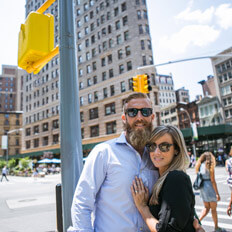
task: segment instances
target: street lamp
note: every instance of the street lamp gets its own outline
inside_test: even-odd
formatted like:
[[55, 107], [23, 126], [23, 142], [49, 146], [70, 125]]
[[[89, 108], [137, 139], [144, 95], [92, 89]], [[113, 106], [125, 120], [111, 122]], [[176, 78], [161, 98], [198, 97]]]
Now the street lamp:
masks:
[[196, 161], [196, 149], [194, 141], [194, 130], [193, 125], [194, 127], [193, 123], [194, 124], [192, 121], [188, 111], [183, 108], [180, 108], [180, 112], [181, 111], [186, 113], [188, 117], [190, 122], [190, 126], [192, 130], [192, 135], [193, 133], [192, 138], [192, 142], [193, 154]]
[[8, 155], [9, 149], [9, 134], [14, 132], [18, 132], [23, 130], [23, 128], [18, 128], [20, 129], [14, 129], [10, 131], [5, 132], [7, 133], [7, 147], [6, 151], [7, 149], [6, 154], [6, 164], [8, 168], [8, 157], [9, 153]]

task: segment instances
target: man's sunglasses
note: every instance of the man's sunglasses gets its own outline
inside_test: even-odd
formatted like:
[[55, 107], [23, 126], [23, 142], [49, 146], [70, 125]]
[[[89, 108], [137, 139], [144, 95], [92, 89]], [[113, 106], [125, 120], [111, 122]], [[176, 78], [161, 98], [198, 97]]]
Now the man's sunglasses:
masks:
[[169, 148], [175, 144], [170, 144], [166, 142], [162, 142], [164, 143], [160, 143], [158, 146], [156, 143], [150, 143], [146, 144], [146, 146], [149, 152], [155, 152], [155, 151], [157, 148], [158, 147], [161, 152], [167, 152], [171, 149]]
[[127, 110], [125, 111], [128, 116], [131, 117], [136, 117], [136, 116], [140, 110], [141, 113], [143, 115], [141, 116], [148, 117], [152, 114], [152, 108], [143, 108], [139, 109], [135, 108], [127, 108], [129, 109], [125, 109]]

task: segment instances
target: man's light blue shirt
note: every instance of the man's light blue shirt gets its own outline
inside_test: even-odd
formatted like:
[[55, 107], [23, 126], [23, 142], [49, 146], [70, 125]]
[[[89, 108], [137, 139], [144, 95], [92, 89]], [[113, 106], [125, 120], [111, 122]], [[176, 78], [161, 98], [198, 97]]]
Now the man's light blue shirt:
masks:
[[140, 177], [151, 192], [153, 186], [158, 177], [158, 172], [150, 161], [149, 154], [145, 151], [141, 159], [140, 155], [126, 140], [125, 135], [123, 132], [120, 137], [97, 145], [91, 152], [86, 161], [74, 195], [72, 207], [72, 217], [73, 227], [70, 227], [68, 231], [94, 232], [126, 232], [149, 231], [141, 216], [135, 207], [130, 188], [135, 177], [136, 176]]

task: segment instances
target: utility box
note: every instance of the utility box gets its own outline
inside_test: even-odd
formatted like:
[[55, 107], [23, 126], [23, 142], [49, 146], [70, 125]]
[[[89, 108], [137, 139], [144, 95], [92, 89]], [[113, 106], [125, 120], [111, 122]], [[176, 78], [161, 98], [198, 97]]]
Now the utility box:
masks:
[[[25, 24], [21, 24], [19, 35], [18, 44], [18, 66], [25, 70], [26, 70], [35, 62], [41, 59], [53, 50], [54, 46], [54, 16], [50, 14], [45, 15], [40, 13], [35, 12], [31, 12], [26, 19]], [[40, 71], [43, 65], [36, 70], [36, 74]]]

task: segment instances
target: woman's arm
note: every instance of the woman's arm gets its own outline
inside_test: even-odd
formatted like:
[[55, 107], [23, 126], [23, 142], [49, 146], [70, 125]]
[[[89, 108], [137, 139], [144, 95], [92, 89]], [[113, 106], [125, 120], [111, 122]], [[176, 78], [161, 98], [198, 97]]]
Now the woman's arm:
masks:
[[228, 172], [229, 171], [228, 168], [228, 160], [226, 160], [225, 165], [226, 171]]
[[131, 187], [131, 190], [134, 201], [137, 208], [144, 220], [148, 227], [151, 232], [157, 232], [156, 227], [156, 225], [159, 221], [152, 215], [148, 206], [149, 192], [148, 188], [144, 186], [142, 181], [141, 178], [138, 178], [136, 177]]
[[215, 174], [214, 169], [212, 170], [210, 170], [210, 177], [212, 184], [213, 187], [215, 191], [217, 199], [217, 201], [220, 201], [220, 197], [217, 186], [215, 179]]
[[231, 209], [232, 205], [232, 190], [231, 192], [231, 196], [230, 201], [228, 206], [227, 211], [228, 216], [231, 216], [231, 212], [232, 208]]

